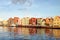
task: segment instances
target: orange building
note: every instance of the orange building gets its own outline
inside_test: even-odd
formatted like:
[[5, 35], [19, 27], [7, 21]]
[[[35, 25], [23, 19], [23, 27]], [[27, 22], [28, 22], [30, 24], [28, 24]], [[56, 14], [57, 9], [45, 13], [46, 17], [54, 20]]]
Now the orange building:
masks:
[[16, 24], [17, 26], [19, 17], [14, 17], [13, 21], [14, 19], [14, 24]]

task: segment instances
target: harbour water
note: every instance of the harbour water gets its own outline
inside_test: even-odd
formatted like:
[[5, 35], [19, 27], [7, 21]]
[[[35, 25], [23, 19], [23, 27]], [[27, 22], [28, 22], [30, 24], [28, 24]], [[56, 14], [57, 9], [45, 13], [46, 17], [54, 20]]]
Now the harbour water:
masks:
[[[37, 30], [37, 32], [34, 32], [32, 29], [33, 32], [30, 34], [29, 29], [30, 28], [26, 28], [16, 27], [0, 27], [0, 40], [60, 40], [60, 37], [57, 38], [53, 35], [55, 35], [53, 32], [54, 29], [49, 29], [50, 31], [46, 31], [45, 29], [36, 29], [35, 31]], [[56, 30], [57, 30], [57, 29], [56, 28]], [[47, 30], [48, 30], [48, 29], [47, 29]]]

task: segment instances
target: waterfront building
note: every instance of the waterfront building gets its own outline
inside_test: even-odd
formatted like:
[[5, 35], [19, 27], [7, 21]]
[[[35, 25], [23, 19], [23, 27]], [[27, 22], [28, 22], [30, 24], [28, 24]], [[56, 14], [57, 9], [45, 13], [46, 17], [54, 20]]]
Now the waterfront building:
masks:
[[31, 25], [37, 25], [37, 19], [35, 18], [30, 18], [29, 23]]
[[60, 27], [60, 16], [55, 16], [53, 19], [53, 27]]
[[19, 17], [14, 17], [14, 19], [13, 20], [15, 25], [17, 26], [18, 24]]
[[27, 17], [25, 17], [21, 19], [21, 24], [24, 25], [29, 25], [29, 19], [31, 18]]

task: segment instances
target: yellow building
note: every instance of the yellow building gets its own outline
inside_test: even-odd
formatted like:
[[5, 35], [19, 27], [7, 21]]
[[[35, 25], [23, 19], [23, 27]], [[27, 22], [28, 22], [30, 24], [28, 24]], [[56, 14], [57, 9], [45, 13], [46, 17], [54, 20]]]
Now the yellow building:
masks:
[[[22, 18], [21, 21], [21, 25], [29, 25], [29, 19], [31, 18], [28, 17], [24, 17], [26, 18]], [[21, 31], [24, 36], [30, 35], [29, 34], [29, 28], [23, 28], [22, 26]]]
[[22, 18], [21, 21], [21, 25], [25, 25], [25, 18]]
[[21, 20], [21, 24], [24, 25], [29, 25], [29, 19], [31, 18], [28, 17], [23, 18]]
[[60, 27], [60, 16], [55, 16], [53, 22], [53, 27], [58, 27], [56, 26]]

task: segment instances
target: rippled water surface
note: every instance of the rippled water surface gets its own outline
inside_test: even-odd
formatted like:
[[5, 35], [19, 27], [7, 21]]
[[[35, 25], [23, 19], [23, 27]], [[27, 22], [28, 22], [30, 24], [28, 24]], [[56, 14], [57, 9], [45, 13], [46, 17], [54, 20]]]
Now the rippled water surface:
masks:
[[[55, 34], [53, 32], [54, 29], [49, 29], [49, 30], [47, 29], [48, 31], [45, 30], [45, 29], [34, 29], [34, 28], [20, 28], [20, 27], [18, 27], [16, 28], [16, 27], [0, 27], [0, 40], [60, 40], [60, 37], [58, 37], [56, 39]], [[29, 29], [31, 29], [29, 30]], [[33, 29], [33, 30], [32, 30]], [[57, 30], [57, 29], [56, 29]], [[50, 30], [50, 31], [49, 31]], [[31, 32], [30, 32], [31, 31]]]

